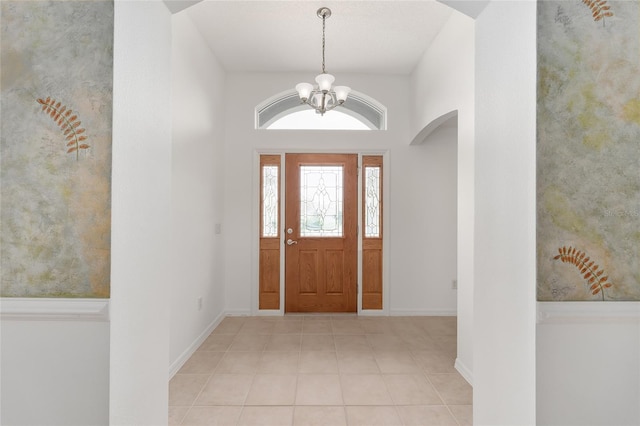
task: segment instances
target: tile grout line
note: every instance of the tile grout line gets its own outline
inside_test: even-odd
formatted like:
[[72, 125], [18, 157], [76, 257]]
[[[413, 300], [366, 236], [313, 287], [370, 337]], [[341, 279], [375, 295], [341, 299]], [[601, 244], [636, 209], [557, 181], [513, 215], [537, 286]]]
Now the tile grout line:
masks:
[[[179, 424], [183, 424], [186, 419], [194, 406], [196, 401], [202, 393], [204, 389], [211, 379], [213, 373], [211, 373], [203, 385], [200, 390], [191, 403], [188, 407], [187, 411], [185, 413], [180, 420]], [[204, 344], [204, 340], [199, 347], [198, 347], [194, 353], [198, 351], [198, 349]], [[213, 333], [214, 329], [207, 337], [205, 340], [209, 338]], [[186, 366], [186, 364], [191, 358], [191, 356], [185, 363]], [[175, 374], [179, 374], [179, 370], [178, 372]], [[217, 369], [217, 364], [216, 367]]]
[[[348, 425], [347, 406], [345, 401], [341, 378], [353, 374], [366, 374], [364, 373], [355, 373], [343, 372], [340, 368], [339, 358], [338, 356], [339, 352], [361, 352], [357, 350], [350, 350], [338, 351], [338, 346], [335, 339], [336, 336], [348, 336], [354, 334], [367, 336], [370, 335], [398, 335], [398, 331], [390, 330], [390, 332], [383, 331], [379, 333], [369, 332], [365, 329], [361, 328], [357, 333], [344, 332], [344, 329], [334, 327], [334, 323], [338, 323], [341, 319], [329, 316], [331, 327], [331, 331], [327, 334], [332, 337], [332, 350], [328, 351], [318, 350], [311, 350], [308, 352], [328, 352], [333, 353], [335, 357], [337, 370], [336, 374], [340, 384], [340, 390], [342, 402], [341, 407], [345, 420]], [[303, 342], [305, 336], [317, 336], [319, 333], [305, 333], [304, 326], [304, 318], [303, 316], [298, 343], [298, 350], [295, 351], [298, 361], [295, 375], [294, 396], [292, 405], [273, 405], [267, 404], [263, 406], [272, 406], [291, 407], [292, 418], [291, 419], [292, 424], [295, 424], [295, 416], [296, 408], [303, 405], [297, 405], [297, 398], [300, 374], [304, 374], [300, 370], [303, 352]], [[282, 374], [277, 372], [268, 372], [260, 373], [260, 368], [261, 362], [266, 353], [280, 351], [267, 351], [269, 344], [268, 340], [275, 335], [280, 335], [299, 334], [297, 333], [276, 333], [274, 326], [274, 331], [266, 333], [255, 333], [256, 336], [267, 336], [267, 342], [263, 345], [255, 368], [252, 374], [251, 383], [244, 397], [238, 419], [239, 422], [247, 404], [248, 397], [258, 374]], [[223, 358], [234, 352], [230, 350], [233, 344], [240, 335], [252, 336], [254, 333], [241, 334], [242, 329], [247, 325], [245, 321], [235, 334], [224, 351], [214, 351], [223, 353], [216, 366], [208, 376], [206, 381], [189, 407], [182, 419], [181, 424], [185, 421], [197, 401], [220, 367], [220, 364]], [[400, 414], [398, 407], [404, 405], [396, 403], [391, 393], [387, 382], [378, 362], [377, 352], [367, 339], [367, 351], [362, 352], [371, 353], [376, 364], [377, 373], [365, 373], [378, 375], [382, 378], [384, 387], [389, 397], [395, 413], [404, 424], [404, 420]], [[426, 369], [421, 367], [416, 360], [416, 356], [410, 346], [404, 352], [408, 353], [412, 360], [418, 367], [422, 375], [433, 388], [444, 406], [457, 424], [461, 424], [457, 417], [454, 415], [449, 404], [445, 402], [440, 391], [435, 387]], [[433, 337], [425, 329], [421, 330], [430, 337]], [[323, 405], [311, 405], [315, 407], [328, 407]], [[411, 374], [409, 373], [387, 373], [390, 374]], [[406, 405], [426, 405], [424, 404], [403, 404]], [[384, 349], [376, 348], [380, 351], [384, 351]], [[400, 336], [404, 341], [407, 338]], [[370, 406], [373, 407], [379, 407], [380, 405]], [[254, 351], [247, 350], [249, 353]]]
[[[243, 414], [245, 412], [246, 402], [249, 395], [251, 391], [253, 384], [255, 381], [255, 377], [257, 373], [259, 364], [265, 353], [268, 342], [265, 342], [261, 352], [260, 358], [258, 360], [258, 364], [255, 371], [254, 371], [252, 379], [242, 403], [240, 407], [241, 407], [239, 415], [236, 424], [239, 424]], [[259, 332], [257, 335], [261, 335]], [[242, 329], [246, 324], [243, 325]], [[241, 332], [239, 330], [238, 334]]]
[[429, 375], [427, 372], [423, 372], [423, 374], [434, 389], [443, 403], [443, 404], [458, 426], [460, 426], [460, 422], [456, 416], [455, 416], [450, 408], [448, 403], [445, 400], [440, 392], [437, 388], [433, 383]]
[[[213, 370], [209, 375], [209, 376], [192, 402], [188, 409], [179, 423], [182, 425], [195, 405], [195, 404], [198, 399], [202, 394], [204, 390], [215, 374], [220, 362], [224, 357], [223, 355], [218, 362]], [[235, 338], [236, 334], [227, 348], [225, 349], [224, 354], [228, 352], [228, 350], [232, 343]], [[207, 339], [213, 335], [214, 329], [207, 337]], [[196, 353], [200, 347], [205, 342], [203, 341], [201, 345], [196, 349]]]

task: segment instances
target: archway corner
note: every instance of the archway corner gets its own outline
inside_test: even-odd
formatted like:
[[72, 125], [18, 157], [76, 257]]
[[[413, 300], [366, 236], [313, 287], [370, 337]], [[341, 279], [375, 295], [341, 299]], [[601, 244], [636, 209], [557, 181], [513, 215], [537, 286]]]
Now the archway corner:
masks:
[[412, 145], [420, 145], [424, 143], [430, 135], [436, 130], [452, 120], [457, 120], [458, 116], [458, 110], [456, 109], [443, 114], [436, 118], [432, 120], [423, 128], [416, 135], [409, 144]]

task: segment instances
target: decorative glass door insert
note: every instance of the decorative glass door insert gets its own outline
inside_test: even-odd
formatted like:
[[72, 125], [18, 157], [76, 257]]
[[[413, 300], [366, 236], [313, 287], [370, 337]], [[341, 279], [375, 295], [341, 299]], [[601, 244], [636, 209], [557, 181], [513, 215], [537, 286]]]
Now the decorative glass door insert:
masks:
[[300, 237], [343, 237], [343, 165], [330, 166], [304, 165], [300, 167]]
[[279, 165], [263, 165], [262, 170], [262, 237], [278, 237], [279, 207], [279, 178], [278, 174], [279, 170]]
[[364, 218], [365, 222], [364, 226], [365, 230], [364, 236], [368, 238], [375, 238], [380, 237], [380, 229], [381, 187], [380, 183], [381, 167], [376, 165], [377, 166], [365, 166], [365, 198], [364, 202], [365, 214]]

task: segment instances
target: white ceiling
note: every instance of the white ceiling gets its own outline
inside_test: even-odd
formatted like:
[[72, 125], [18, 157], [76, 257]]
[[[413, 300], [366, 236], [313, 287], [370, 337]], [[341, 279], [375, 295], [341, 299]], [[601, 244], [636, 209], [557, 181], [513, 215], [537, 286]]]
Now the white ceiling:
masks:
[[308, 72], [319, 73], [321, 69], [322, 20], [316, 16], [317, 9], [324, 6], [331, 8], [333, 14], [326, 22], [326, 71], [332, 73], [349, 72], [383, 74], [410, 74], [427, 48], [437, 35], [452, 12], [451, 8], [433, 0], [396, 1], [314, 1], [234, 1], [204, 0], [189, 7], [186, 11], [226, 70], [231, 71], [262, 72]]

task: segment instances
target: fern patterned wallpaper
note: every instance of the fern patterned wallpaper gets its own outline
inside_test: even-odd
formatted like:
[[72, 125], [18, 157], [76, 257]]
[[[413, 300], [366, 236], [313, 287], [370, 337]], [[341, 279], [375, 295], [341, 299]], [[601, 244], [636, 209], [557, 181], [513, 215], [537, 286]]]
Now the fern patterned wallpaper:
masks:
[[1, 296], [6, 297], [110, 297], [110, 245], [111, 143], [113, 60], [113, 1], [11, 1], [3, 0], [0, 4], [1, 55], [0, 152], [0, 236]]
[[538, 2], [537, 217], [537, 243], [538, 301], [640, 300], [640, 1], [567, 0]]

